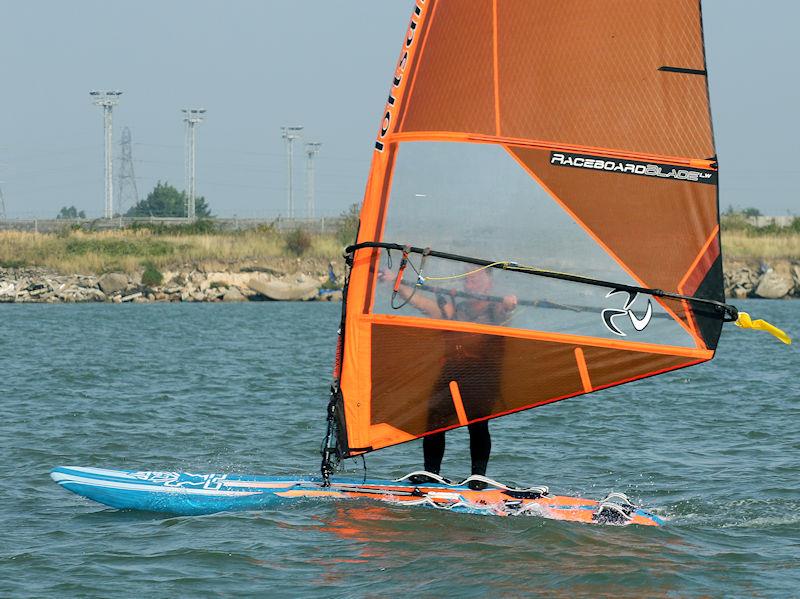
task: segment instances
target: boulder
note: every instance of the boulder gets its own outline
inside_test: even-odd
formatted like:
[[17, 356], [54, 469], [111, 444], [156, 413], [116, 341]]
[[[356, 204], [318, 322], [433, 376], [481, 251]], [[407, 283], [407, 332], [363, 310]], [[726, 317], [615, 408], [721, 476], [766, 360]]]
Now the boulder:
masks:
[[319, 298], [322, 301], [331, 301], [333, 302], [342, 301], [342, 290], [325, 290], [324, 292], [320, 291]]
[[127, 288], [129, 281], [127, 275], [120, 273], [107, 273], [100, 278], [98, 282], [99, 288], [107, 295], [117, 292], [123, 291]]
[[16, 295], [16, 290], [15, 286], [13, 282], [2, 282], [0, 285], [0, 297], [12, 298], [13, 299]]
[[248, 285], [252, 290], [269, 299], [279, 301], [306, 301], [316, 298], [318, 293], [319, 283], [313, 280], [297, 283], [277, 280], [271, 281], [267, 281], [257, 278], [253, 278], [248, 281]]
[[792, 277], [794, 285], [794, 295], [800, 296], [800, 264], [792, 264], [791, 269]]
[[225, 292], [222, 298], [222, 302], [239, 302], [247, 300], [240, 290], [236, 287], [229, 287]]
[[785, 297], [793, 287], [792, 281], [787, 279], [770, 268], [762, 277], [755, 290], [755, 295], [762, 298], [771, 299], [779, 299]]

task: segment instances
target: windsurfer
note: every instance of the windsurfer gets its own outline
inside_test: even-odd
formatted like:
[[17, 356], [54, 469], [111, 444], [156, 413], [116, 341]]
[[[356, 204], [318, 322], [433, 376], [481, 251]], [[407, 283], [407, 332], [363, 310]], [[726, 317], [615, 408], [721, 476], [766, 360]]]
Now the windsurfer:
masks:
[[[479, 419], [491, 413], [490, 407], [499, 393], [499, 368], [487, 367], [487, 359], [493, 362], [501, 359], [503, 351], [503, 339], [495, 336], [474, 336], [467, 341], [461, 333], [447, 331], [448, 346], [438, 383], [431, 399], [429, 411], [429, 429], [441, 428], [453, 409], [452, 386], [460, 387], [464, 409], [470, 420]], [[463, 292], [458, 295], [438, 292], [435, 299], [420, 293], [412, 286], [400, 283], [397, 293], [406, 302], [432, 318], [496, 325], [506, 324], [517, 305], [517, 297], [511, 294], [501, 298], [490, 295], [493, 285], [492, 269], [482, 268], [464, 274]], [[491, 440], [487, 420], [477, 420], [468, 424], [470, 438], [471, 474], [485, 476], [491, 451]], [[424, 470], [439, 475], [445, 449], [445, 431], [428, 435], [423, 438]], [[470, 487], [478, 489], [485, 488], [485, 483], [471, 480]], [[390, 271], [382, 271], [380, 278], [387, 281], [391, 279]], [[419, 481], [411, 481], [418, 483], [426, 482], [423, 475]], [[466, 297], [457, 302], [457, 295]]]

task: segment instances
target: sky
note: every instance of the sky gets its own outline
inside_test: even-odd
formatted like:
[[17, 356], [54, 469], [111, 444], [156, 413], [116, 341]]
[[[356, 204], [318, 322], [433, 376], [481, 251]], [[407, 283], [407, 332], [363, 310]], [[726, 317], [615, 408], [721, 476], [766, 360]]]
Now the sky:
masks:
[[[61, 207], [73, 205], [95, 218], [104, 213], [102, 109], [92, 105], [88, 92], [98, 88], [124, 91], [114, 112], [115, 179], [118, 172], [122, 128], [130, 128], [137, 189], [142, 198], [161, 180], [184, 189], [184, 107], [205, 107], [207, 118], [197, 129], [197, 188], [219, 217], [272, 218], [286, 214], [287, 163], [281, 126], [302, 124], [304, 139], [295, 145], [294, 173], [295, 201], [297, 215], [305, 215], [305, 141], [323, 143], [315, 162], [317, 216], [335, 216], [362, 198], [376, 133], [413, 4], [413, 0], [291, 0], [190, 0], [71, 0], [0, 0], [0, 182], [8, 218], [53, 218]], [[800, 84], [798, 74], [800, 3], [788, 0], [705, 0], [703, 10], [712, 110], [720, 167], [720, 206], [755, 207], [767, 215], [800, 214]]]

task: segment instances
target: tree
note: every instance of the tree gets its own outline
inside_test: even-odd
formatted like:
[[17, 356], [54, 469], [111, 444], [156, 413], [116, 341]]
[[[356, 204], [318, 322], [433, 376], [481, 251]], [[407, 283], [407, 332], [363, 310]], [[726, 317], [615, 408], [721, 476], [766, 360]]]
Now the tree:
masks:
[[77, 211], [76, 207], [72, 206], [68, 207], [64, 206], [60, 210], [59, 214], [55, 218], [60, 220], [67, 219], [86, 219], [85, 211]]
[[[140, 201], [126, 212], [125, 216], [134, 217], [186, 217], [187, 196], [186, 192], [180, 191], [167, 183], [163, 183], [159, 181], [156, 186], [145, 199]], [[195, 197], [195, 217], [200, 218], [207, 218], [211, 216], [210, 210], [203, 196]]]
[[762, 215], [761, 211], [759, 209], [751, 207], [749, 207], [742, 210], [742, 214], [747, 217], [758, 217]]

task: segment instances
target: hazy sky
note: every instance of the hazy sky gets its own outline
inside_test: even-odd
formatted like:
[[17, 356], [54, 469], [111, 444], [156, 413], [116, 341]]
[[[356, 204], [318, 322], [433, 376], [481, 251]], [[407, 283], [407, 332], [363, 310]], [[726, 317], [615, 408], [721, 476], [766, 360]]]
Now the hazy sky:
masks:
[[[101, 109], [90, 104], [90, 89], [117, 89], [125, 91], [114, 113], [115, 154], [118, 159], [122, 128], [130, 127], [138, 193], [143, 198], [160, 179], [184, 187], [184, 125], [180, 108], [206, 107], [208, 119], [198, 127], [198, 193], [207, 197], [216, 215], [271, 218], [286, 212], [286, 157], [279, 127], [289, 124], [305, 125], [305, 141], [323, 142], [317, 161], [317, 213], [334, 216], [362, 197], [374, 140], [390, 81], [413, 4], [412, 0], [184, 1], [0, 0], [0, 84], [3, 91], [0, 119], [0, 181], [9, 217], [53, 217], [62, 205], [74, 205], [94, 217], [103, 214], [103, 138]], [[800, 84], [798, 78], [800, 3], [792, 1], [706, 0], [703, 4], [712, 107], [721, 172], [721, 205], [754, 206], [769, 214], [800, 213], [800, 165]], [[305, 157], [300, 143], [295, 149], [296, 205], [303, 211]]]

